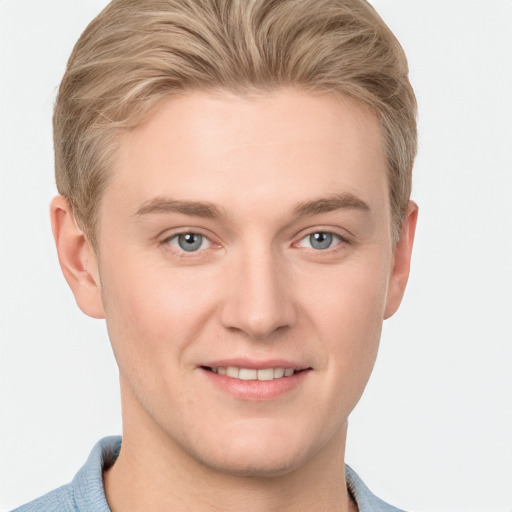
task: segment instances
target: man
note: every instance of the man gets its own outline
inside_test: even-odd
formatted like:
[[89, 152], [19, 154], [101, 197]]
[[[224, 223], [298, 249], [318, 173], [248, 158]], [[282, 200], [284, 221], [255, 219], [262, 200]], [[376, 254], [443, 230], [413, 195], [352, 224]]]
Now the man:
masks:
[[105, 318], [120, 373], [124, 437], [102, 439], [73, 482], [17, 510], [135, 511], [140, 510], [307, 510], [344, 511], [397, 510], [372, 495], [355, 473], [343, 464], [348, 416], [360, 397], [375, 362], [382, 322], [397, 310], [406, 286], [418, 207], [409, 200], [412, 166], [416, 150], [415, 98], [407, 78], [407, 63], [399, 44], [372, 8], [364, 0], [174, 0], [114, 0], [88, 27], [73, 50], [55, 107], [54, 126], [58, 195], [51, 204], [52, 224], [62, 270], [82, 311], [95, 318]]

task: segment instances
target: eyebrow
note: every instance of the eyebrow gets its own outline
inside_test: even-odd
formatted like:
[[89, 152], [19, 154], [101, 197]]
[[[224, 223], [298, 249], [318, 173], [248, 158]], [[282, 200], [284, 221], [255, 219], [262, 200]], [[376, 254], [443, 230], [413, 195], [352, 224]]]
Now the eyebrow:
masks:
[[224, 209], [213, 203], [198, 201], [187, 201], [175, 200], [171, 198], [161, 197], [157, 197], [142, 204], [135, 214], [135, 217], [138, 217], [149, 214], [168, 213], [176, 213], [207, 218], [217, 218], [226, 217], [226, 213]]
[[[142, 205], [133, 216], [140, 217], [149, 214], [182, 213], [181, 214], [215, 219], [227, 217], [226, 211], [221, 207], [211, 202], [173, 200], [175, 199], [164, 197], [157, 197], [142, 204]], [[370, 209], [367, 203], [352, 193], [343, 193], [304, 202], [297, 204], [292, 210], [294, 216], [299, 217], [312, 216], [339, 210], [352, 210], [369, 211]]]
[[341, 194], [335, 194], [327, 197], [301, 203], [300, 203], [294, 207], [293, 212], [297, 217], [308, 216], [312, 216], [339, 210], [351, 210], [370, 211], [369, 205], [364, 201], [352, 193], [345, 193]]

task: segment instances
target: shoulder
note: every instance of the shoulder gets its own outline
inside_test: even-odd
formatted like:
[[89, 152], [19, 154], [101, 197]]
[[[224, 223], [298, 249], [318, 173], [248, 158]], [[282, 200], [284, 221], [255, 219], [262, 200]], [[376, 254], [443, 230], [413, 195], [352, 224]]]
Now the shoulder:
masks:
[[78, 472], [71, 483], [58, 488], [41, 497], [14, 510], [11, 512], [110, 512], [104, 492], [102, 475], [104, 470], [113, 464], [119, 453], [122, 438], [115, 436], [102, 439], [95, 445], [86, 463]]
[[347, 486], [358, 507], [358, 512], [404, 512], [404, 511], [388, 504], [373, 494], [353, 469], [347, 465], [345, 466]]
[[13, 512], [73, 512], [79, 509], [74, 505], [72, 484], [68, 484], [54, 490], [47, 494], [29, 503], [15, 509]]

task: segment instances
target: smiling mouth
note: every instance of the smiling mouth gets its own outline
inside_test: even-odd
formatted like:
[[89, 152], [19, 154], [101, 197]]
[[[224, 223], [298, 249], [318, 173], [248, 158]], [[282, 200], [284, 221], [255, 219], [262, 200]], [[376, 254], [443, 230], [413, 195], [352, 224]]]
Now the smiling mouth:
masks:
[[301, 372], [309, 370], [311, 368], [307, 368], [302, 370], [296, 370], [292, 368], [270, 368], [256, 369], [236, 367], [231, 366], [227, 367], [214, 367], [202, 366], [202, 368], [208, 371], [231, 378], [246, 381], [268, 381], [285, 378]]

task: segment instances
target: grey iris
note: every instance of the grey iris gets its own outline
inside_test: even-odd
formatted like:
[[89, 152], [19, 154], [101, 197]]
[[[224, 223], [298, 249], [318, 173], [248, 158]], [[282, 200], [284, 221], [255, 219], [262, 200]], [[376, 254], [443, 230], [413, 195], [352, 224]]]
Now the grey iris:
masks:
[[333, 237], [332, 234], [324, 232], [318, 232], [310, 235], [309, 240], [312, 248], [322, 250], [329, 248], [331, 246]]
[[187, 234], [182, 234], [178, 236], [178, 243], [181, 249], [189, 252], [194, 251], [200, 248], [202, 243], [202, 235], [195, 233], [185, 233]]

